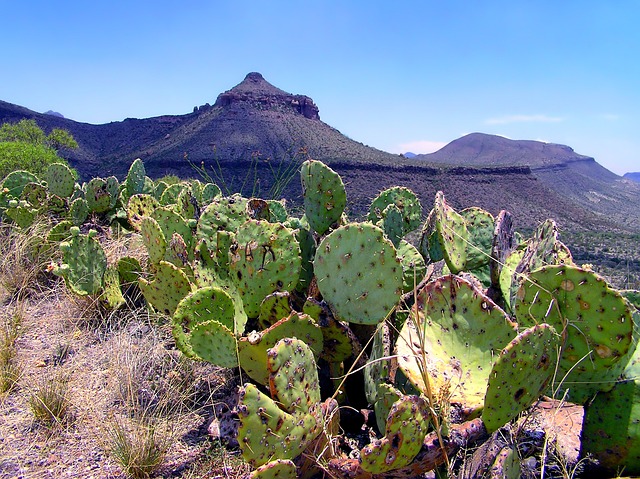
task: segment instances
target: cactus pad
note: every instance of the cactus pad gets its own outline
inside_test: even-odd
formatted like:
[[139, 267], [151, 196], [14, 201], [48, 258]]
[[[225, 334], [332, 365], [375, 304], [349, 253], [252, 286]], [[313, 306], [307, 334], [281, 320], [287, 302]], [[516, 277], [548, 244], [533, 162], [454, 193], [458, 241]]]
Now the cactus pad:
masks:
[[465, 219], [450, 206], [448, 205], [442, 192], [436, 194], [434, 209], [435, 213], [435, 223], [439, 244], [441, 245], [444, 258], [447, 265], [452, 273], [456, 273], [466, 268], [467, 254], [467, 244], [469, 240], [469, 236]]
[[428, 283], [419, 293], [415, 306], [411, 311], [411, 319], [407, 320], [396, 343], [399, 368], [419, 391], [428, 391], [423, 377], [428, 377], [430, 389], [434, 394], [444, 388], [452, 390], [451, 401], [460, 403], [469, 408], [478, 409], [483, 406], [486, 387], [495, 357], [516, 335], [516, 325], [510, 321], [506, 313], [469, 282], [456, 276], [444, 276]]
[[236, 347], [237, 343], [235, 336], [231, 330], [216, 320], [211, 320], [196, 324], [190, 334], [189, 342], [192, 352], [198, 357], [217, 366], [230, 368], [238, 366], [237, 351]]
[[375, 324], [381, 321], [393, 310], [400, 298], [402, 290], [402, 267], [396, 256], [396, 250], [378, 227], [364, 223], [353, 223], [338, 228], [325, 237], [316, 251], [314, 266], [320, 292], [340, 319], [359, 324]]
[[143, 243], [147, 250], [149, 257], [149, 263], [156, 264], [164, 259], [167, 247], [167, 241], [161, 228], [157, 221], [153, 218], [147, 216], [140, 218], [139, 226]]
[[362, 470], [375, 474], [379, 474], [403, 467], [411, 463], [422, 447], [429, 426], [429, 414], [426, 402], [423, 398], [416, 396], [404, 396], [393, 405], [387, 419], [385, 437], [372, 443], [361, 450], [360, 459]]
[[341, 178], [336, 172], [321, 162], [313, 160], [303, 162], [301, 169], [301, 177], [305, 211], [305, 215], [312, 229], [322, 236], [334, 223], [339, 221], [346, 205], [346, 191]]
[[[607, 285], [603, 278], [592, 272], [574, 266], [560, 265], [550, 265], [533, 271], [517, 292], [516, 315], [520, 324], [525, 326], [544, 321], [555, 327], [557, 331], [566, 331], [566, 342], [560, 359], [558, 379], [562, 379], [565, 373], [570, 372], [562, 384], [571, 390], [570, 400], [580, 403], [604, 386], [604, 375], [626, 355], [632, 344], [633, 326], [632, 311], [622, 296]], [[602, 384], [593, 384], [597, 376]]]
[[311, 350], [304, 342], [296, 339], [282, 339], [267, 353], [267, 365], [270, 372], [269, 383], [273, 400], [261, 392], [251, 383], [241, 389], [238, 410], [240, 421], [238, 440], [245, 459], [255, 466], [260, 466], [275, 459], [293, 459], [303, 452], [322, 430], [323, 417], [316, 366]]
[[390, 205], [394, 205], [400, 213], [402, 219], [401, 224], [402, 224], [400, 236], [401, 237], [414, 230], [420, 225], [422, 212], [422, 208], [418, 199], [414, 192], [405, 187], [398, 186], [394, 186], [380, 193], [373, 201], [369, 211], [368, 220], [375, 224], [384, 218], [383, 211]]
[[136, 231], [140, 230], [142, 218], [146, 216], [150, 216], [155, 209], [160, 206], [158, 201], [153, 196], [146, 194], [135, 194], [130, 197], [127, 204], [127, 216], [130, 223]]
[[237, 230], [235, 250], [229, 254], [229, 274], [242, 297], [245, 311], [249, 317], [257, 317], [260, 312], [260, 305], [266, 296], [277, 291], [291, 291], [298, 283], [301, 267], [300, 249], [292, 231], [280, 224], [275, 224], [264, 221], [248, 220]]
[[91, 230], [87, 235], [80, 234], [79, 228], [73, 226], [70, 230], [71, 237], [69, 241], [59, 244], [63, 254], [63, 264], [53, 272], [63, 277], [70, 290], [79, 295], [93, 295], [98, 293], [102, 290], [107, 261], [104, 251], [96, 238], [97, 234], [95, 230]]
[[552, 379], [558, 359], [558, 351], [561, 347], [560, 338], [552, 327], [547, 324], [539, 324], [523, 331], [503, 349], [493, 366], [489, 379], [482, 416], [483, 421], [488, 431], [493, 432], [516, 417], [523, 411], [533, 404], [549, 385]]
[[235, 311], [233, 301], [225, 291], [218, 287], [205, 287], [191, 292], [180, 301], [174, 313], [172, 321], [172, 331], [178, 348], [188, 357], [194, 357], [190, 344], [190, 334], [197, 324], [209, 321], [217, 321], [231, 331], [235, 331]]
[[249, 479], [297, 479], [297, 473], [295, 464], [290, 460], [277, 459], [260, 466], [249, 474]]
[[268, 377], [268, 371], [266, 365], [266, 351], [283, 338], [298, 338], [306, 343], [313, 353], [318, 356], [323, 348], [323, 334], [319, 327], [308, 315], [295, 312], [292, 312], [289, 316], [280, 320], [264, 331], [251, 333], [246, 337], [241, 338], [238, 345], [240, 364], [247, 374], [255, 381], [261, 384], [266, 384]]
[[44, 179], [47, 183], [49, 191], [53, 194], [64, 198], [68, 198], [73, 194], [75, 183], [75, 176], [72, 170], [65, 163], [51, 163], [44, 174]]
[[192, 286], [184, 272], [172, 264], [162, 260], [158, 265], [155, 277], [152, 281], [148, 281], [144, 278], [139, 278], [139, 286], [144, 296], [148, 303], [158, 310], [169, 316], [173, 315], [174, 311], [181, 300], [192, 290]]
[[473, 270], [489, 264], [491, 257], [495, 226], [495, 222], [493, 216], [488, 212], [480, 208], [474, 207], [461, 210], [460, 214], [465, 220], [468, 233], [468, 237], [465, 270]]

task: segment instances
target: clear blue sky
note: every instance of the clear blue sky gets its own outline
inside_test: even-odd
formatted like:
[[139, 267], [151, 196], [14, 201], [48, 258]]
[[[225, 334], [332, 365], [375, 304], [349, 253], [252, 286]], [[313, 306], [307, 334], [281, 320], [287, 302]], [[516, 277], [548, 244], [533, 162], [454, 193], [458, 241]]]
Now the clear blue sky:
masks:
[[72, 119], [92, 123], [190, 112], [195, 105], [214, 102], [218, 94], [238, 84], [248, 72], [257, 71], [274, 85], [288, 92], [311, 96], [320, 109], [321, 119], [355, 140], [391, 152], [429, 152], [469, 132], [479, 131], [520, 139], [541, 140], [568, 145], [619, 174], [640, 169], [640, 0], [436, 1], [240, 1], [30, 1], [0, 0], [2, 58], [0, 72], [0, 99], [38, 111], [55, 110]]

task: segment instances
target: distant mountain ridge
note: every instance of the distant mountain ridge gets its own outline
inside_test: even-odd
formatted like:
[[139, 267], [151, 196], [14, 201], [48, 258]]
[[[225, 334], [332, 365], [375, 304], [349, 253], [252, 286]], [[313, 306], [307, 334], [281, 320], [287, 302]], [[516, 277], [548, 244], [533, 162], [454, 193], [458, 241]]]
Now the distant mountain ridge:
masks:
[[[123, 178], [134, 158], [142, 158], [149, 176], [158, 177], [169, 173], [191, 178], [199, 173], [193, 167], [203, 165], [208, 173], [219, 172], [233, 191], [245, 187], [244, 194], [264, 192], [276, 181], [279, 167], [293, 163], [294, 168], [308, 157], [324, 161], [341, 174], [347, 186], [351, 213], [361, 216], [379, 191], [395, 184], [413, 188], [427, 210], [437, 190], [443, 190], [453, 207], [481, 206], [495, 214], [501, 209], [511, 209], [521, 226], [530, 227], [549, 217], [557, 219], [560, 225], [573, 229], [640, 231], [640, 186], [624, 180], [599, 165], [593, 158], [575, 153], [570, 147], [533, 141], [517, 141], [476, 132], [453, 141], [435, 153], [410, 158], [381, 151], [350, 139], [320, 119], [319, 108], [309, 96], [288, 93], [270, 84], [258, 73], [252, 72], [236, 86], [218, 95], [214, 103], [195, 107], [191, 113], [140, 119], [130, 118], [97, 126], [47, 114], [40, 114], [20, 106], [0, 101], [0, 123], [32, 117], [43, 129], [64, 128], [71, 132], [79, 143], [78, 150], [64, 154], [84, 178], [113, 175]], [[284, 193], [289, 199], [300, 199], [300, 184], [296, 178]]]
[[640, 182], [640, 172], [628, 172], [623, 175], [623, 178], [638, 182]]

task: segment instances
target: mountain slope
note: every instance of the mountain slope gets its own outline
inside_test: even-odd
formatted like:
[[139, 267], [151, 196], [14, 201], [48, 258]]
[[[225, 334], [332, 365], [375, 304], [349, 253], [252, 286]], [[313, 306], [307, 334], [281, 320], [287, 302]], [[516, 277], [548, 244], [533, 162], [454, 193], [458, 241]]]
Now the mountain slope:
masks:
[[[169, 173], [191, 178], [199, 174], [193, 165], [204, 165], [205, 171], [229, 190], [266, 196], [275, 184], [284, 183], [306, 157], [323, 160], [341, 174], [345, 180], [352, 215], [365, 214], [371, 201], [382, 189], [395, 185], [409, 186], [418, 194], [426, 211], [430, 208], [436, 191], [443, 190], [451, 204], [458, 208], [480, 206], [497, 215], [501, 208], [513, 211], [518, 228], [530, 228], [547, 218], [555, 218], [563, 229], [640, 232], [640, 186], [620, 178], [597, 164], [593, 158], [577, 154], [569, 147], [532, 141], [514, 141], [492, 135], [472, 134], [456, 140], [435, 153], [410, 159], [377, 150], [350, 139], [320, 120], [319, 109], [310, 97], [288, 93], [270, 84], [259, 73], [250, 73], [240, 84], [219, 95], [214, 105], [206, 104], [185, 115], [171, 115], [94, 125], [32, 111], [20, 106], [0, 101], [0, 123], [32, 117], [43, 129], [64, 128], [71, 132], [79, 143], [79, 149], [65, 155], [84, 178], [113, 175], [123, 177], [134, 158], [142, 157], [149, 176], [156, 178]], [[300, 202], [300, 184], [296, 174], [283, 193], [291, 200]]]
[[431, 154], [420, 155], [414, 159], [442, 165], [467, 165], [483, 168], [510, 165], [522, 166], [529, 169], [532, 175], [545, 187], [586, 210], [605, 220], [627, 225], [634, 229], [640, 229], [640, 185], [634, 185], [598, 164], [594, 158], [576, 153], [568, 146], [525, 140], [511, 140], [503, 137], [478, 133], [473, 133], [453, 141], [438, 151]]

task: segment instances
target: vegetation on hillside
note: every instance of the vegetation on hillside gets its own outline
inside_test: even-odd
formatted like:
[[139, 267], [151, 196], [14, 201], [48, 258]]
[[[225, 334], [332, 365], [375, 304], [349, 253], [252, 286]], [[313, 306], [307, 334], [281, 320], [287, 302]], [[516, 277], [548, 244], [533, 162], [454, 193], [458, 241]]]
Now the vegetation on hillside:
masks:
[[54, 129], [47, 135], [37, 124], [34, 120], [23, 119], [16, 123], [5, 123], [0, 126], [0, 177], [3, 178], [13, 171], [18, 170], [24, 170], [36, 174], [42, 174], [49, 165], [56, 162], [68, 162], [58, 155], [58, 151], [64, 149], [74, 149], [79, 146], [70, 133], [61, 129]]

